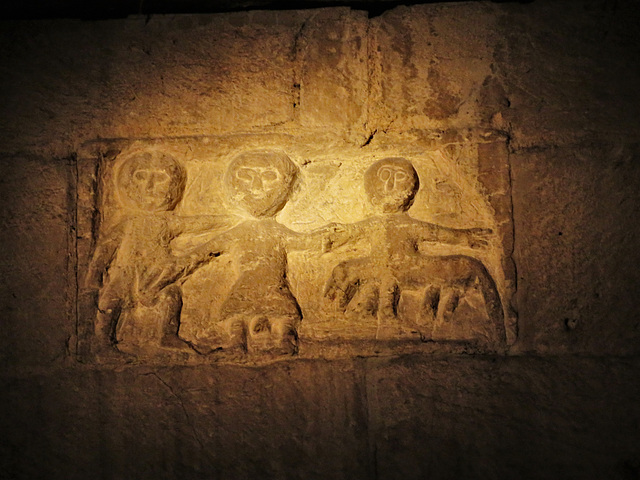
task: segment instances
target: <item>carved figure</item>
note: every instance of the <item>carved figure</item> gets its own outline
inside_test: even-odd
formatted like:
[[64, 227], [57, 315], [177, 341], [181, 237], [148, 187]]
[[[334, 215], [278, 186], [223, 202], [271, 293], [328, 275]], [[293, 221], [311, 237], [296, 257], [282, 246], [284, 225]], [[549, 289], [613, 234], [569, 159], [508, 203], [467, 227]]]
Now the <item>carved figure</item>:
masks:
[[290, 249], [320, 248], [326, 231], [322, 229], [308, 234], [297, 233], [278, 223], [274, 217], [285, 205], [295, 185], [299, 170], [284, 153], [268, 151], [252, 151], [240, 155], [231, 162], [226, 173], [225, 182], [231, 199], [241, 207], [247, 216], [245, 221], [216, 237], [208, 244], [211, 251], [230, 250], [236, 262], [237, 278], [230, 293], [221, 306], [220, 320], [228, 337], [228, 346], [246, 352], [249, 348], [272, 349], [279, 353], [294, 354], [298, 348], [298, 327], [302, 319], [301, 309], [290, 288], [287, 276], [287, 254]]
[[181, 256], [173, 256], [170, 245], [172, 240], [185, 232], [203, 232], [231, 226], [230, 216], [179, 216], [172, 212], [182, 197], [186, 180], [186, 171], [171, 155], [155, 151], [145, 151], [133, 154], [122, 163], [116, 175], [117, 192], [120, 202], [129, 209], [125, 218], [99, 237], [86, 279], [87, 287], [99, 288], [97, 320], [95, 328], [99, 352], [120, 343], [119, 349], [137, 351], [141, 348], [167, 347], [187, 350], [189, 346], [178, 337], [182, 297], [179, 281], [221, 253], [200, 248]]
[[398, 331], [398, 307], [403, 289], [425, 288], [422, 306], [421, 336], [430, 340], [435, 324], [448, 321], [457, 307], [460, 298], [469, 287], [478, 286], [483, 295], [487, 311], [498, 341], [504, 341], [503, 309], [495, 284], [482, 262], [474, 258], [463, 255], [438, 256], [424, 253], [423, 244], [430, 242], [460, 245], [476, 248], [487, 245], [486, 237], [491, 231], [486, 229], [454, 229], [414, 219], [406, 212], [412, 205], [419, 187], [419, 178], [412, 164], [404, 158], [387, 158], [374, 163], [365, 173], [365, 188], [371, 202], [380, 214], [355, 224], [344, 226], [344, 231], [337, 231], [329, 242], [336, 248], [357, 237], [366, 235], [371, 241], [371, 254], [367, 257], [344, 261], [335, 267], [325, 289], [325, 295], [338, 303], [343, 312], [351, 307], [378, 317], [378, 336], [396, 335]]

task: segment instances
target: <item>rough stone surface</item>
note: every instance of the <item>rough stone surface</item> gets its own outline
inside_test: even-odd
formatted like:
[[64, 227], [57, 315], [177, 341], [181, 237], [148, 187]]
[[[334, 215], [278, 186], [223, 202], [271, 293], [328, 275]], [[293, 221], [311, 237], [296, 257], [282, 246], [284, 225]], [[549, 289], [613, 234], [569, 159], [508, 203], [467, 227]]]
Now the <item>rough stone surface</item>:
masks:
[[59, 362], [70, 354], [71, 340], [75, 335], [75, 322], [71, 320], [75, 315], [75, 290], [73, 249], [75, 232], [71, 229], [75, 199], [73, 194], [74, 184], [69, 159], [45, 159], [36, 156], [20, 155], [3, 155], [0, 159], [2, 174], [0, 181], [0, 196], [4, 204], [0, 216], [0, 230], [2, 249], [0, 255], [2, 270], [0, 278], [0, 291], [3, 332], [0, 351], [0, 360], [3, 365], [38, 365]]
[[562, 5], [560, 15], [554, 2], [541, 2], [533, 10], [521, 5], [506, 6], [500, 16], [498, 28], [502, 36], [493, 53], [499, 79], [503, 79], [509, 106], [495, 122], [511, 132], [514, 147], [536, 147], [547, 144], [573, 144], [580, 141], [590, 142], [595, 138], [625, 142], [638, 140], [638, 127], [636, 86], [640, 72], [634, 65], [640, 46], [633, 27], [638, 17], [637, 3], [631, 0], [615, 3], [569, 1]]
[[506, 106], [499, 79], [494, 73], [493, 54], [500, 35], [496, 27], [499, 16], [495, 8], [486, 4], [464, 5], [434, 5], [397, 8], [372, 21], [370, 54], [373, 66], [372, 88], [376, 96], [371, 109], [373, 125], [383, 131], [394, 132], [455, 129], [490, 125], [490, 116]]
[[12, 412], [0, 420], [5, 439], [0, 446], [2, 477], [19, 479], [38, 478], [82, 479], [99, 474], [106, 478], [151, 478], [238, 479], [265, 478], [409, 479], [498, 478], [516, 476], [523, 479], [566, 478], [632, 479], [638, 470], [638, 442], [629, 441], [636, 438], [640, 420], [638, 404], [637, 360], [619, 360], [549, 357], [474, 358], [470, 357], [435, 358], [410, 356], [396, 359], [373, 358], [348, 361], [289, 361], [255, 368], [225, 366], [165, 367], [128, 366], [116, 369], [58, 368], [2, 378], [2, 410]]
[[[640, 477], [638, 385], [638, 217], [639, 68], [638, 9], [635, 1], [594, 1], [420, 5], [396, 8], [374, 18], [347, 8], [189, 16], [154, 16], [95, 22], [67, 21], [8, 22], [0, 24], [0, 195], [2, 199], [0, 291], [3, 333], [0, 348], [2, 370], [0, 472], [1, 478], [595, 478], [631, 479]], [[236, 160], [253, 151], [284, 152], [299, 172], [283, 206], [275, 193], [266, 209], [251, 201], [244, 214], [258, 218], [280, 206], [265, 244], [245, 231], [241, 236], [256, 251], [280, 248], [290, 230], [303, 235], [326, 226], [313, 262], [308, 252], [286, 251], [285, 272], [303, 317], [284, 320], [295, 355], [239, 355], [197, 362], [184, 352], [156, 357], [95, 354], [97, 287], [84, 284], [105, 226], [131, 214], [131, 201], [154, 212], [140, 223], [153, 234], [159, 212], [185, 217], [218, 215], [215, 231], [196, 238], [145, 237], [158, 251], [177, 257], [234, 230], [235, 206], [248, 205], [241, 188], [225, 180], [235, 164], [247, 169], [234, 178], [272, 180], [274, 162]], [[488, 269], [505, 304], [505, 348], [475, 349], [450, 345], [452, 330], [441, 329], [440, 342], [380, 343], [364, 337], [341, 314], [327, 317], [313, 296], [355, 264], [369, 266], [368, 251], [348, 242], [349, 255], [324, 251], [352, 226], [376, 216], [364, 179], [380, 159], [401, 157], [416, 169], [421, 184], [406, 215], [413, 220], [460, 229], [491, 228], [489, 249], [466, 251]], [[148, 265], [149, 276], [182, 288], [180, 338], [200, 339], [208, 315], [217, 315], [234, 280], [227, 251], [208, 248], [213, 257], [185, 276], [165, 263], [160, 276], [147, 255], [127, 265]], [[141, 183], [119, 198], [117, 172], [135, 153], [152, 151], [157, 159], [128, 175], [161, 187], [165, 173], [172, 183], [161, 202], [145, 196]], [[163, 297], [170, 311], [177, 298], [174, 288]], [[186, 184], [180, 197], [180, 167], [186, 170]], [[343, 333], [331, 326], [343, 319]]]
[[97, 356], [118, 351], [138, 356], [171, 355], [180, 349], [188, 361], [216, 361], [236, 356], [237, 347], [249, 354], [272, 353], [274, 349], [306, 356], [330, 356], [371, 351], [371, 347], [393, 352], [396, 342], [401, 351], [447, 351], [449, 346], [467, 351], [502, 351], [517, 339], [517, 323], [511, 304], [515, 281], [511, 258], [513, 230], [510, 204], [503, 201], [509, 190], [509, 169], [504, 141], [463, 142], [417, 153], [413, 145], [372, 146], [365, 153], [347, 144], [309, 151], [309, 139], [253, 135], [250, 146], [226, 137], [216, 137], [217, 150], [206, 137], [175, 140], [169, 143], [91, 144], [105, 153], [96, 158], [79, 158], [78, 165], [86, 181], [78, 184], [79, 288], [81, 293], [78, 342], [88, 344], [87, 354]]
[[[564, 353], [586, 352], [610, 355], [637, 355], [640, 347], [640, 326], [638, 322], [636, 298], [640, 282], [640, 274], [635, 265], [638, 241], [635, 231], [640, 203], [637, 185], [640, 180], [638, 143], [614, 144], [604, 141], [596, 145], [591, 144], [518, 152], [510, 156], [513, 172], [514, 212], [516, 235], [516, 259], [519, 281], [517, 304], [521, 313], [519, 346], [525, 351]], [[555, 252], [546, 262], [531, 262], [532, 258], [543, 258], [549, 252]], [[549, 162], [539, 162], [541, 157], [554, 159]]]

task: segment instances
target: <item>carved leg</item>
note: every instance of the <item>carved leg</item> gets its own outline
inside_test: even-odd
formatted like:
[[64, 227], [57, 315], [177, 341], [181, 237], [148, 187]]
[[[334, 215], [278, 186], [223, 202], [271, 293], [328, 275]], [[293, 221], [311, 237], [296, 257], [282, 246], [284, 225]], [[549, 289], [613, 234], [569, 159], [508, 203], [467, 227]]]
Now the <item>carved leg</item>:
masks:
[[160, 347], [189, 351], [188, 343], [179, 338], [180, 316], [183, 303], [181, 289], [176, 285], [172, 285], [162, 290], [158, 299], [159, 316], [161, 324], [160, 327]]
[[123, 305], [122, 298], [117, 289], [110, 285], [105, 285], [99, 294], [98, 301], [98, 311], [96, 317], [95, 330], [96, 346], [98, 350], [109, 350], [113, 348], [117, 342], [116, 335], [116, 327], [121, 315]]
[[99, 350], [112, 348], [116, 344], [115, 333], [115, 328], [118, 318], [119, 320], [121, 309], [119, 305], [116, 308], [99, 309], [96, 316], [95, 330], [96, 346]]
[[498, 341], [502, 343], [506, 343], [506, 334], [504, 322], [504, 312], [501, 300], [494, 281], [482, 265], [482, 271], [479, 272], [478, 279], [485, 303], [487, 313], [495, 329]]
[[381, 282], [379, 295], [380, 293], [378, 316], [383, 322], [386, 322], [397, 317], [399, 300], [401, 291], [398, 283], [395, 278], [384, 278]]
[[432, 325], [430, 339], [435, 341], [451, 339], [452, 329], [456, 332], [456, 326], [451, 324], [455, 311], [459, 304], [461, 292], [457, 288], [449, 286], [442, 286], [439, 301], [436, 307], [435, 319]]
[[[338, 301], [340, 309], [346, 313], [355, 297], [362, 298], [360, 292], [364, 290], [366, 297], [371, 299], [371, 301], [365, 301], [367, 309], [375, 314], [377, 310], [377, 292], [372, 296], [373, 289], [377, 282], [375, 281], [376, 275], [372, 270], [372, 264], [370, 258], [367, 257], [358, 259], [350, 260], [341, 263], [334, 268], [325, 288], [324, 295], [331, 300]], [[359, 311], [361, 305], [354, 307], [354, 311]], [[376, 306], [373, 306], [371, 302], [375, 302]]]
[[455, 261], [456, 269], [458, 273], [457, 284], [464, 288], [468, 288], [475, 283], [479, 284], [484, 301], [488, 317], [495, 333], [495, 341], [502, 343], [506, 342], [506, 336], [504, 322], [504, 313], [502, 303], [495, 282], [482, 262], [474, 258], [468, 257], [458, 257]]
[[378, 312], [380, 301], [380, 287], [374, 282], [367, 281], [361, 288], [358, 302], [354, 302], [353, 310], [358, 313], [376, 317]]
[[441, 287], [433, 285], [429, 285], [426, 289], [424, 298], [423, 307], [423, 312], [426, 320], [432, 322], [436, 318], [441, 295]]
[[354, 274], [353, 270], [349, 264], [353, 262], [346, 261], [341, 263], [334, 268], [325, 288], [324, 295], [331, 300], [338, 300], [340, 309], [344, 312], [359, 289], [360, 285], [360, 280], [358, 276]]
[[455, 288], [447, 288], [442, 291], [437, 311], [436, 318], [439, 323], [446, 323], [451, 321], [454, 313], [459, 304], [460, 296], [460, 292]]
[[392, 277], [382, 278], [379, 292], [380, 296], [379, 301], [379, 306], [377, 314], [378, 324], [376, 338], [380, 339], [391, 338], [396, 338], [401, 331], [401, 327], [398, 318], [398, 306], [400, 299], [401, 291], [396, 279]]
[[425, 325], [420, 330], [421, 339], [424, 341], [428, 341], [432, 339], [432, 334], [437, 316], [439, 301], [440, 303], [441, 290], [439, 286], [429, 285], [426, 289], [422, 309], [422, 314], [421, 325]]
[[[457, 287], [458, 291], [456, 295], [459, 298], [461, 292], [475, 284], [479, 284], [485, 305], [490, 324], [494, 333], [490, 334], [491, 342], [503, 343], [506, 341], [502, 303], [494, 281], [483, 264], [479, 260], [469, 257], [462, 256], [451, 258], [448, 273], [449, 277], [447, 280], [450, 285]], [[449, 312], [455, 310], [452, 298], [450, 306], [445, 305], [443, 311], [443, 318], [446, 318]]]

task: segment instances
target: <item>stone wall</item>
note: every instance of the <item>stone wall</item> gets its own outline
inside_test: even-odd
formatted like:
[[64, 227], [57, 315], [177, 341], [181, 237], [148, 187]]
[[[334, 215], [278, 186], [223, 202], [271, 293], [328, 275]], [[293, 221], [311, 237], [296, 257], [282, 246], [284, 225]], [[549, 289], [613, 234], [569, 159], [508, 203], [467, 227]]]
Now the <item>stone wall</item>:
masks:
[[[347, 8], [139, 18], [99, 22], [55, 21], [2, 23], [0, 102], [1, 221], [2, 397], [1, 478], [623, 478], [640, 477], [638, 384], [640, 336], [636, 302], [640, 276], [636, 268], [640, 138], [637, 10], [633, 2], [535, 2], [528, 4], [456, 3], [398, 7], [374, 18]], [[415, 221], [461, 230], [482, 229], [488, 246], [453, 252], [485, 265], [503, 301], [506, 338], [478, 348], [449, 329], [439, 336], [387, 337], [336, 334], [342, 312], [322, 317], [321, 290], [343, 256], [289, 257], [286, 272], [303, 286], [290, 286], [302, 307], [298, 346], [287, 355], [248, 351], [237, 355], [193, 355], [100, 354], [95, 341], [96, 291], [84, 281], [109, 219], [122, 214], [111, 180], [135, 151], [169, 152], [201, 185], [188, 190], [174, 214], [229, 213], [205, 211], [217, 200], [224, 206], [221, 178], [237, 154], [258, 149], [284, 151], [300, 170], [303, 183], [276, 220], [298, 233], [331, 224], [350, 225], [370, 217], [362, 175], [376, 160], [402, 156], [414, 165], [421, 183], [408, 215]], [[206, 270], [200, 269], [183, 283], [181, 338], [199, 338], [196, 317], [209, 308], [200, 306]], [[477, 296], [465, 303], [472, 325], [484, 308]], [[312, 212], [319, 215], [307, 226], [300, 225]]]

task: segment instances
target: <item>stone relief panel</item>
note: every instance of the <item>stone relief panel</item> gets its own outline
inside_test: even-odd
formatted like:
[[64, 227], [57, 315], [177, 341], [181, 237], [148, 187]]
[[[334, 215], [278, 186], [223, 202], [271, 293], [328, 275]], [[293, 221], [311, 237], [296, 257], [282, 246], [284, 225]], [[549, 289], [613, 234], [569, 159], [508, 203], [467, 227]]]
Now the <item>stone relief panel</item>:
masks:
[[333, 356], [425, 351], [504, 352], [516, 338], [516, 319], [511, 302], [516, 286], [510, 253], [512, 234], [506, 153], [503, 141], [465, 141], [429, 149], [392, 145], [369, 150], [337, 145], [310, 147], [304, 138], [253, 136], [245, 138], [199, 138], [161, 141], [99, 142], [88, 146], [78, 162], [78, 339], [81, 358], [98, 361], [130, 361], [149, 359], [170, 359], [181, 362], [241, 361], [291, 356]]

